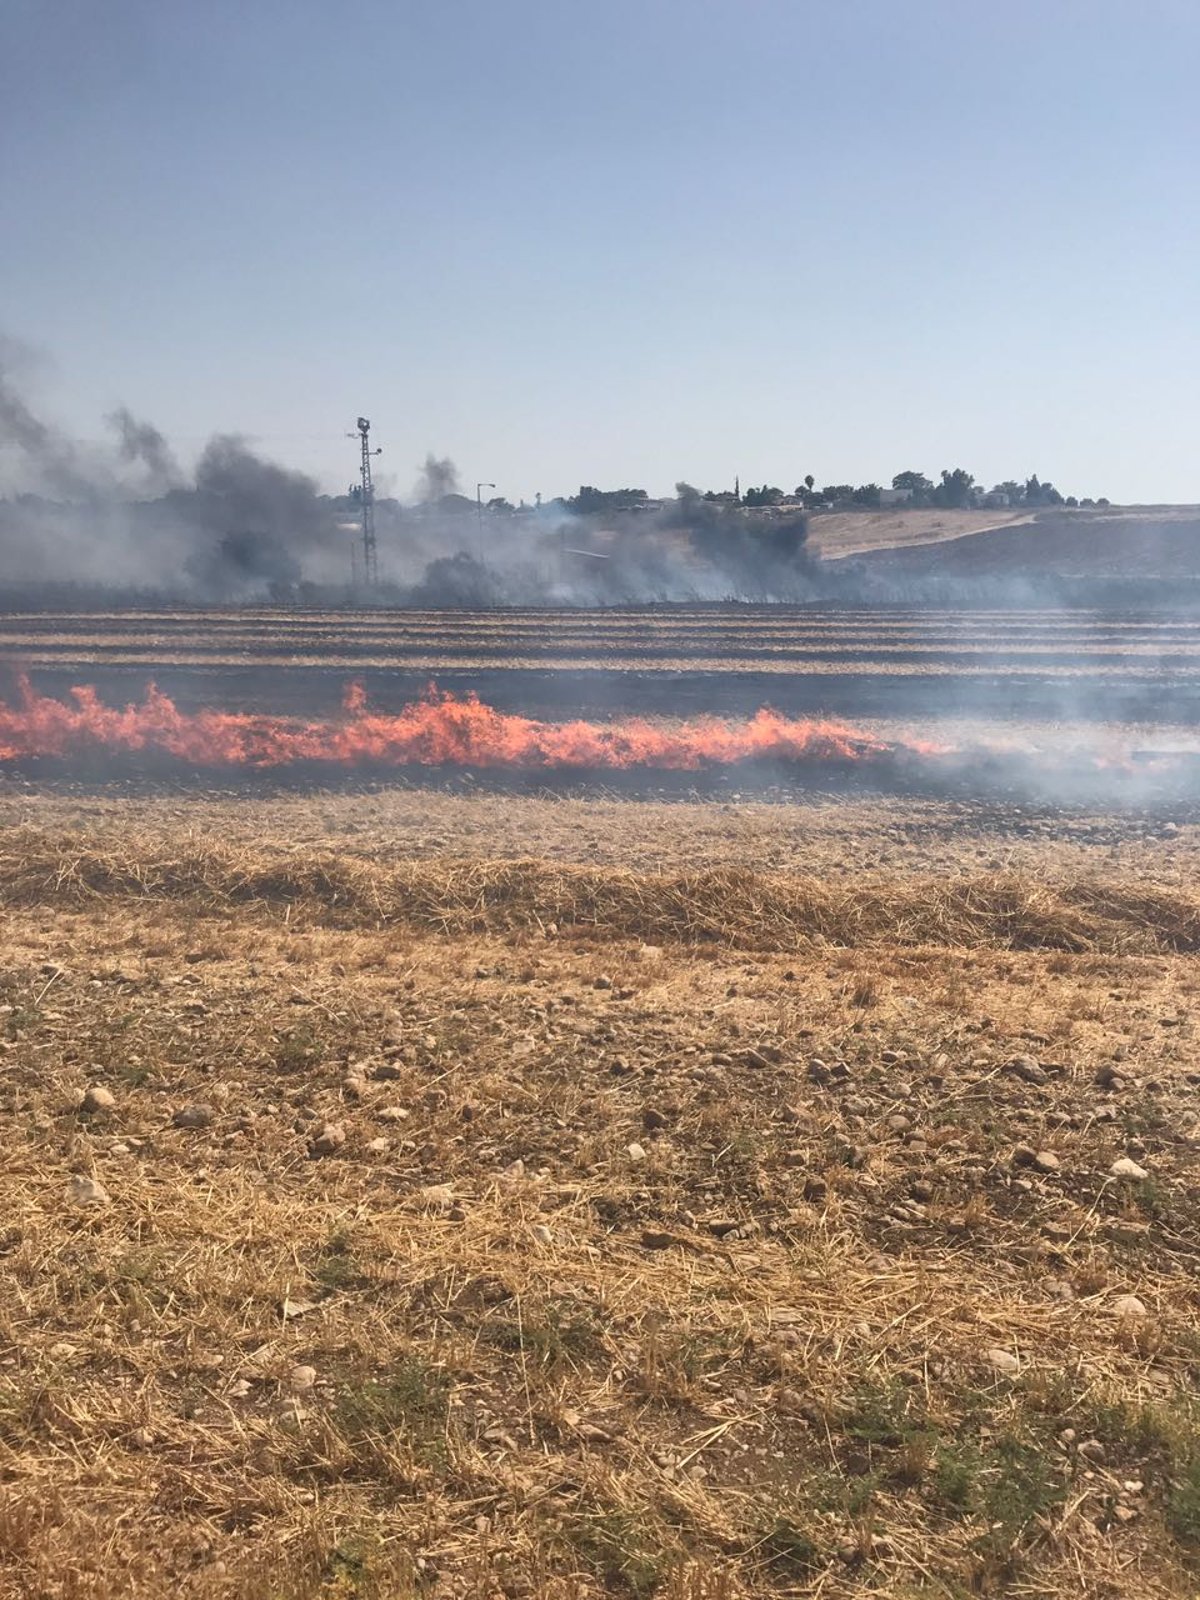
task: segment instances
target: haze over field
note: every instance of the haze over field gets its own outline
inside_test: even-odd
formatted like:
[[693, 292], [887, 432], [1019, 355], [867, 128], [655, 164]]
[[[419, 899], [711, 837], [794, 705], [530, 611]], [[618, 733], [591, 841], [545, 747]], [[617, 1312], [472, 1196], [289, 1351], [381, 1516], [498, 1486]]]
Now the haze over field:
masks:
[[407, 495], [426, 449], [457, 461], [467, 495], [484, 479], [514, 502], [594, 484], [642, 484], [659, 496], [681, 479], [700, 484], [867, 481], [886, 467], [966, 464], [990, 483], [1015, 470], [1044, 472], [1120, 503], [1198, 500], [1192, 433], [1198, 351], [1193, 278], [1198, 239], [1196, 62], [1200, 15], [1177, 0], [964, 6], [953, 0], [738, 6], [677, 0], [567, 7], [545, 0], [429, 8], [368, 0], [354, 12], [267, 0], [234, 13], [126, 1], [103, 8], [58, 0], [7, 7], [0, 53], [0, 201], [5, 243], [0, 277], [8, 329], [47, 355], [33, 382], [72, 438], [88, 443], [119, 406], [155, 421], [189, 471], [213, 434], [233, 433], [338, 494], [356, 469], [346, 430], [365, 411], [383, 447], [381, 493]]

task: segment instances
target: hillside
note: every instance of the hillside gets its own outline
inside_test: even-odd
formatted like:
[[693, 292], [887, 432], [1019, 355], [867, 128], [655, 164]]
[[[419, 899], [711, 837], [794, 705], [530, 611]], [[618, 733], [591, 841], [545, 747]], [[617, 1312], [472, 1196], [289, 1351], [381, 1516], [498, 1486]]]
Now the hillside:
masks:
[[[1006, 524], [962, 529], [954, 534], [934, 530], [933, 522], [956, 514], [926, 511], [892, 514], [892, 521], [909, 520], [892, 546], [858, 544], [857, 553], [876, 570], [913, 576], [942, 575], [977, 577], [1038, 573], [1073, 578], [1135, 577], [1149, 579], [1195, 579], [1200, 577], [1200, 508], [1180, 507], [1128, 507], [1097, 512], [1059, 510], [1040, 512], [1034, 518], [1014, 516]], [[814, 526], [814, 540], [827, 551], [822, 522]], [[848, 533], [846, 547], [837, 549], [839, 557], [853, 553]], [[958, 513], [964, 519], [986, 513]]]
[[855, 511], [815, 513], [810, 518], [810, 545], [827, 561], [870, 552], [925, 545], [959, 539], [986, 530], [1010, 526], [1030, 521], [1034, 513], [1021, 509], [1008, 511], [992, 509], [960, 510], [931, 507], [916, 509], [893, 508], [877, 511]]

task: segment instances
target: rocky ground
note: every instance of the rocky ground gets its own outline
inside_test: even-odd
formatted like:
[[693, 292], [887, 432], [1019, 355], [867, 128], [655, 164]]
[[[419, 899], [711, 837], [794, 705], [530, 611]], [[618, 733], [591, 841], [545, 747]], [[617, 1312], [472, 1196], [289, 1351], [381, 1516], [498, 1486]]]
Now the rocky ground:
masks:
[[[0, 1592], [24, 1596], [759, 1596], [1193, 1596], [1200, 1542], [1196, 984], [1191, 826], [1125, 819], [1017, 819], [884, 802], [790, 810], [436, 797], [88, 798], [17, 793], [3, 798], [1, 1007]], [[1131, 886], [1118, 921], [1012, 920], [1002, 899], [938, 923], [870, 922], [917, 880], [963, 883], [1001, 866], [1019, 882]], [[851, 878], [836, 943], [773, 909], [779, 885]], [[728, 872], [729, 926], [685, 917], [687, 883], [660, 875], [702, 849], [705, 862]], [[561, 889], [620, 877], [624, 920], [603, 923]], [[543, 877], [493, 877], [466, 903], [472, 861], [536, 854]], [[388, 874], [414, 860], [443, 875], [418, 916]], [[636, 893], [652, 940], [629, 917]]]

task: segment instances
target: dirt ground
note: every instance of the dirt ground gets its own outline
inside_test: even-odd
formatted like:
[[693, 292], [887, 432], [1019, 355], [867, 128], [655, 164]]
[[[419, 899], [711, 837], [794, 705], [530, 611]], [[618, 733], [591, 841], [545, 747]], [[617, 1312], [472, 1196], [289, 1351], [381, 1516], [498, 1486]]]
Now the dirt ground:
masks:
[[961, 510], [932, 508], [915, 510], [895, 509], [877, 511], [816, 513], [810, 519], [810, 540], [824, 559], [835, 559], [881, 549], [901, 549], [911, 545], [925, 545], [963, 537], [981, 531], [1032, 521], [1033, 512], [1001, 509]]
[[310, 794], [70, 792], [10, 783], [0, 793], [0, 1094], [6, 1151], [0, 1171], [0, 1592], [16, 1597], [217, 1596], [894, 1596], [1194, 1596], [1200, 1535], [1196, 1048], [1199, 829], [1193, 822], [883, 798], [710, 804], [386, 790]]

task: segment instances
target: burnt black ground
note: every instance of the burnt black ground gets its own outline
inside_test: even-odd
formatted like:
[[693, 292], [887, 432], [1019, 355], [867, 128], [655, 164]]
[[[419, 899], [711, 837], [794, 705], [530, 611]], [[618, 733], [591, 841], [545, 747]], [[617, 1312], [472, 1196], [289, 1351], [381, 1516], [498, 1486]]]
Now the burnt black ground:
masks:
[[31, 675], [39, 692], [64, 699], [77, 684], [92, 684], [106, 703], [122, 705], [140, 700], [152, 682], [185, 712], [207, 708], [321, 718], [337, 714], [348, 682], [362, 682], [372, 708], [392, 713], [421, 696], [432, 683], [458, 695], [473, 693], [498, 710], [548, 720], [620, 716], [748, 716], [765, 704], [791, 716], [828, 716], [852, 720], [885, 717], [927, 722], [967, 718], [1007, 722], [1056, 721], [1102, 725], [1119, 722], [1200, 726], [1200, 676], [1167, 680], [1134, 664], [1100, 682], [1039, 675], [1018, 676], [972, 671], [910, 675], [891, 673], [816, 674], [743, 671], [615, 671], [602, 668], [369, 669], [313, 667], [38, 666]]

